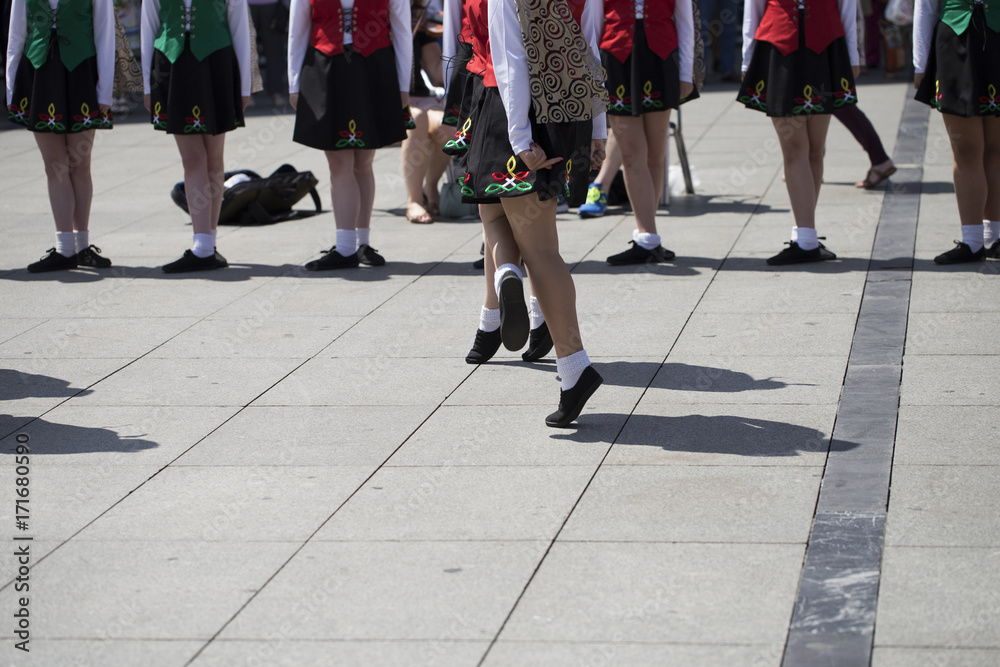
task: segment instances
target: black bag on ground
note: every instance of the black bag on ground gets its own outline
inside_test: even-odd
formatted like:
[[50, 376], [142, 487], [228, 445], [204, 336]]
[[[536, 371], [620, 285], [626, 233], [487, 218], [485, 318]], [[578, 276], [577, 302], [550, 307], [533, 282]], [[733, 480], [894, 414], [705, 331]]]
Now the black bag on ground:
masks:
[[[239, 170], [225, 173], [226, 182], [235, 176], [244, 175], [250, 179], [225, 188], [218, 222], [222, 225], [261, 225], [308, 217], [322, 212], [321, 203], [316, 187], [318, 181], [310, 171], [300, 172], [290, 165], [284, 164], [266, 178], [250, 170]], [[171, 193], [172, 201], [185, 211], [189, 212], [184, 182], [175, 185]], [[309, 194], [315, 206], [315, 211], [292, 210], [293, 205]]]

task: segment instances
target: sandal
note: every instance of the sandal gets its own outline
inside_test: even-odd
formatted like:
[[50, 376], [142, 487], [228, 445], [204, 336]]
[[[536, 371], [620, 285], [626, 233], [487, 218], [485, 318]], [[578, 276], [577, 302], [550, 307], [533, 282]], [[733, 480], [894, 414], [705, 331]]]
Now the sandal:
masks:
[[864, 180], [856, 183], [855, 186], [860, 188], [871, 189], [876, 187], [897, 171], [896, 165], [892, 165], [882, 173], [873, 167], [868, 172]]

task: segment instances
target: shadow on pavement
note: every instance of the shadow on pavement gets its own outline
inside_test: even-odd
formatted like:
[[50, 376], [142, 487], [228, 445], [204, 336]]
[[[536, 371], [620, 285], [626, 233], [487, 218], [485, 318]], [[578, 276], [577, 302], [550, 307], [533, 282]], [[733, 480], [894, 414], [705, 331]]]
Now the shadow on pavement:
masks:
[[27, 444], [31, 455], [57, 455], [108, 452], [133, 453], [158, 447], [158, 443], [138, 437], [122, 437], [114, 431], [108, 429], [59, 424], [38, 418], [25, 425], [18, 418], [7, 415], [0, 415], [0, 433], [18, 432], [15, 437], [9, 437], [0, 450], [0, 454], [14, 455], [19, 444]]
[[0, 401], [31, 398], [85, 396], [93, 392], [89, 390], [71, 388], [69, 381], [53, 377], [0, 368]]

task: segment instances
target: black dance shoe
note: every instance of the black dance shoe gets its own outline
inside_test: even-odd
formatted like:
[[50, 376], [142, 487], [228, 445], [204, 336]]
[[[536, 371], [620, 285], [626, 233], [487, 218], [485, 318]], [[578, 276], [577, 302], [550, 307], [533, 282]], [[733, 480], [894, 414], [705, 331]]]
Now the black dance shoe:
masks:
[[536, 361], [542, 358], [550, 352], [553, 346], [553, 342], [548, 328], [547, 323], [543, 322], [538, 328], [531, 329], [529, 335], [528, 348], [522, 355], [522, 359], [527, 362], [531, 362]]
[[547, 426], [559, 428], [567, 427], [579, 416], [587, 401], [602, 383], [603, 379], [592, 366], [588, 366], [583, 372], [577, 383], [571, 389], [560, 392], [560, 400], [558, 410], [547, 417], [545, 421]]
[[765, 261], [769, 265], [784, 265], [824, 261], [836, 259], [836, 255], [826, 249], [824, 245], [820, 243], [817, 248], [810, 250], [804, 250], [794, 241], [787, 242], [788, 247], [784, 249], [776, 255], [769, 258]]
[[[935, 257], [934, 263], [941, 265], [964, 263], [982, 260], [987, 255], [985, 247], [980, 248], [977, 252], [972, 252], [971, 247], [967, 244], [962, 242], [956, 241], [956, 246], [952, 249]], [[994, 244], [991, 248], [991, 252], [998, 245]]]
[[101, 249], [93, 245], [91, 245], [77, 253], [76, 260], [78, 266], [82, 266], [96, 268], [107, 268], [111, 267], [112, 263], [110, 259], [101, 256]]
[[198, 258], [190, 249], [185, 251], [184, 255], [179, 259], [163, 266], [162, 271], [166, 273], [177, 273], [219, 269], [228, 267], [228, 262], [217, 253], [204, 258]]
[[385, 265], [385, 258], [379, 254], [376, 249], [367, 244], [361, 244], [358, 249], [357, 256], [360, 264], [364, 264], [370, 266], [381, 266]]
[[499, 349], [502, 343], [501, 333], [499, 329], [492, 332], [486, 332], [477, 328], [474, 344], [465, 359], [468, 364], [480, 364], [488, 362], [496, 353]]
[[77, 256], [73, 255], [69, 257], [60, 254], [53, 247], [45, 252], [49, 253], [36, 262], [28, 265], [27, 270], [32, 273], [38, 273], [62, 270], [69, 270], [77, 267]]
[[644, 248], [634, 241], [630, 241], [631, 248], [621, 253], [610, 256], [606, 259], [607, 263], [611, 265], [625, 265], [634, 264], [657, 263], [672, 260], [676, 257], [674, 252], [659, 246], [651, 250]]
[[309, 271], [319, 271], [346, 268], [355, 268], [359, 266], [360, 262], [358, 254], [354, 253], [348, 256], [344, 256], [336, 252], [336, 246], [332, 246], [329, 250], [323, 252], [324, 256], [317, 260], [313, 260], [305, 264], [305, 269]]
[[217, 248], [214, 248], [215, 256], [217, 260], [222, 262], [223, 263], [227, 266], [228, 266], [228, 262], [225, 257], [221, 255], [222, 254], [218, 252]]
[[527, 341], [530, 329], [530, 322], [524, 299], [522, 281], [512, 272], [508, 272], [501, 281], [499, 292], [499, 304], [501, 324], [499, 329], [502, 341], [505, 348], [512, 351], [520, 350]]
[[1000, 259], [1000, 240], [996, 240], [989, 248], [985, 249], [985, 257], [991, 258]]

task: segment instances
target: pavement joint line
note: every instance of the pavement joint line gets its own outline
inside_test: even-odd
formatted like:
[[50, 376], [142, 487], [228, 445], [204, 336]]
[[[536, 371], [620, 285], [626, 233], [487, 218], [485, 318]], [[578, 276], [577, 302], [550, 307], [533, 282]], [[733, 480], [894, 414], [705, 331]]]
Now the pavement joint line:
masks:
[[[930, 109], [912, 99], [908, 89], [898, 131], [894, 160], [909, 167], [898, 172], [885, 195], [875, 235], [862, 298], [810, 536], [807, 543], [799, 586], [781, 663], [783, 667], [807, 667], [818, 664], [867, 665], [871, 663], [886, 517], [899, 406], [900, 385], [914, 263], [914, 253], [923, 169], [917, 162], [925, 150]], [[892, 300], [893, 309], [871, 299]], [[854, 443], [853, 449], [837, 448], [837, 443]], [[887, 281], [886, 270], [894, 271]]]

